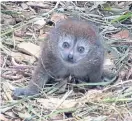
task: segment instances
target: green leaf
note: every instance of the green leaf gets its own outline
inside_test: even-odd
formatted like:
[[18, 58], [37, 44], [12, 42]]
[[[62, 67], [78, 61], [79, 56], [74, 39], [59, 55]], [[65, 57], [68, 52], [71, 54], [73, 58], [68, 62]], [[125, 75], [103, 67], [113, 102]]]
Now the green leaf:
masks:
[[123, 21], [131, 17], [132, 17], [132, 12], [128, 12], [127, 14], [123, 15], [122, 15], [119, 17], [112, 20], [111, 19], [111, 23], [113, 23]]

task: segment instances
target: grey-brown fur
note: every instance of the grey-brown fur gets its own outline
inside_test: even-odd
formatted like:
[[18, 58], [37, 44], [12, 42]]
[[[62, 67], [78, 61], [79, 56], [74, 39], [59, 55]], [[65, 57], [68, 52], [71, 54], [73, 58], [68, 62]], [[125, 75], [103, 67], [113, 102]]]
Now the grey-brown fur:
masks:
[[[64, 20], [58, 23], [55, 28], [51, 31], [47, 39], [47, 40], [44, 41], [41, 54], [39, 59], [38, 64], [33, 74], [32, 79], [27, 87], [21, 89], [19, 88], [14, 91], [14, 96], [19, 97], [17, 96], [24, 95], [33, 95], [39, 92], [48, 81], [51, 78], [56, 78], [54, 79], [61, 78], [65, 78], [71, 75], [81, 80], [85, 80], [87, 82], [97, 82], [101, 81], [102, 72], [102, 68], [104, 60], [104, 49], [102, 46], [101, 42], [101, 38], [99, 34], [92, 25], [85, 22], [74, 20], [69, 20], [71, 19], [67, 20]], [[89, 44], [90, 49], [86, 56], [80, 61], [73, 66], [64, 61], [60, 56], [57, 47], [58, 49], [58, 45], [59, 37], [63, 35], [61, 34], [66, 34], [71, 35], [76, 38], [85, 38]], [[66, 37], [62, 38], [63, 39]]]

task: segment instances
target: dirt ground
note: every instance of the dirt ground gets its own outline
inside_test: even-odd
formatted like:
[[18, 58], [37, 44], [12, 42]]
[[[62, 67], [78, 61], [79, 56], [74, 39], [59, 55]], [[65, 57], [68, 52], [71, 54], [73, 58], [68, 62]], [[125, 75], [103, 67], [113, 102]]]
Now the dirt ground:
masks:
[[[132, 2], [129, 1], [125, 2], [124, 1], [112, 2], [103, 1], [97, 2], [86, 2], [82, 1], [74, 2], [65, 2], [63, 1], [59, 2], [33, 1], [35, 2], [27, 1], [15, 1], [13, 2], [1, 2], [1, 62], [0, 60], [1, 68], [1, 103], [0, 112], [1, 110], [0, 119], [2, 121], [132, 121]], [[18, 87], [23, 87], [27, 85], [30, 79], [35, 66], [36, 66], [40, 51], [40, 45], [45, 40], [48, 33], [55, 25], [59, 20], [68, 18], [70, 17], [92, 22], [99, 28], [99, 31], [103, 38], [103, 42], [106, 52], [105, 56], [106, 64], [106, 69], [111, 71], [114, 77], [106, 82], [101, 83], [97, 88], [91, 89], [86, 88], [85, 84], [76, 85], [71, 83], [63, 85], [60, 87], [56, 86], [60, 82], [56, 82], [48, 85], [40, 95], [27, 97], [23, 97], [17, 100], [13, 99], [12, 94], [13, 90]], [[83, 88], [83, 92], [79, 90]]]

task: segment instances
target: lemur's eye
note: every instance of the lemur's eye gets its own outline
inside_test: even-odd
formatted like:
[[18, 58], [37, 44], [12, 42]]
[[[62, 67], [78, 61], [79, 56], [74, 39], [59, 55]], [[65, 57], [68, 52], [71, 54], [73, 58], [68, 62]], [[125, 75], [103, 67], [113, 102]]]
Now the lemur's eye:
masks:
[[62, 48], [69, 48], [70, 46], [71, 45], [67, 42], [64, 42], [62, 46], [64, 47]]
[[85, 49], [84, 47], [80, 46], [79, 48], [78, 46], [78, 51], [79, 53], [83, 53]]

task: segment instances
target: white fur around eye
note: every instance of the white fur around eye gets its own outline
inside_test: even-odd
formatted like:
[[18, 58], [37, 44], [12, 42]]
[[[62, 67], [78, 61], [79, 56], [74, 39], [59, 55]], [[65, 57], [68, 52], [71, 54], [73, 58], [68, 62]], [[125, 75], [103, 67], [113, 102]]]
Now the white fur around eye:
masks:
[[76, 44], [77, 47], [84, 47], [85, 51], [86, 54], [88, 52], [90, 47], [89, 48], [89, 44], [87, 40], [80, 38]]
[[64, 42], [70, 43], [69, 44], [71, 48], [74, 44], [74, 38], [76, 38], [71, 35], [69, 35], [63, 34], [63, 35], [59, 37], [59, 46], [61, 49]]

